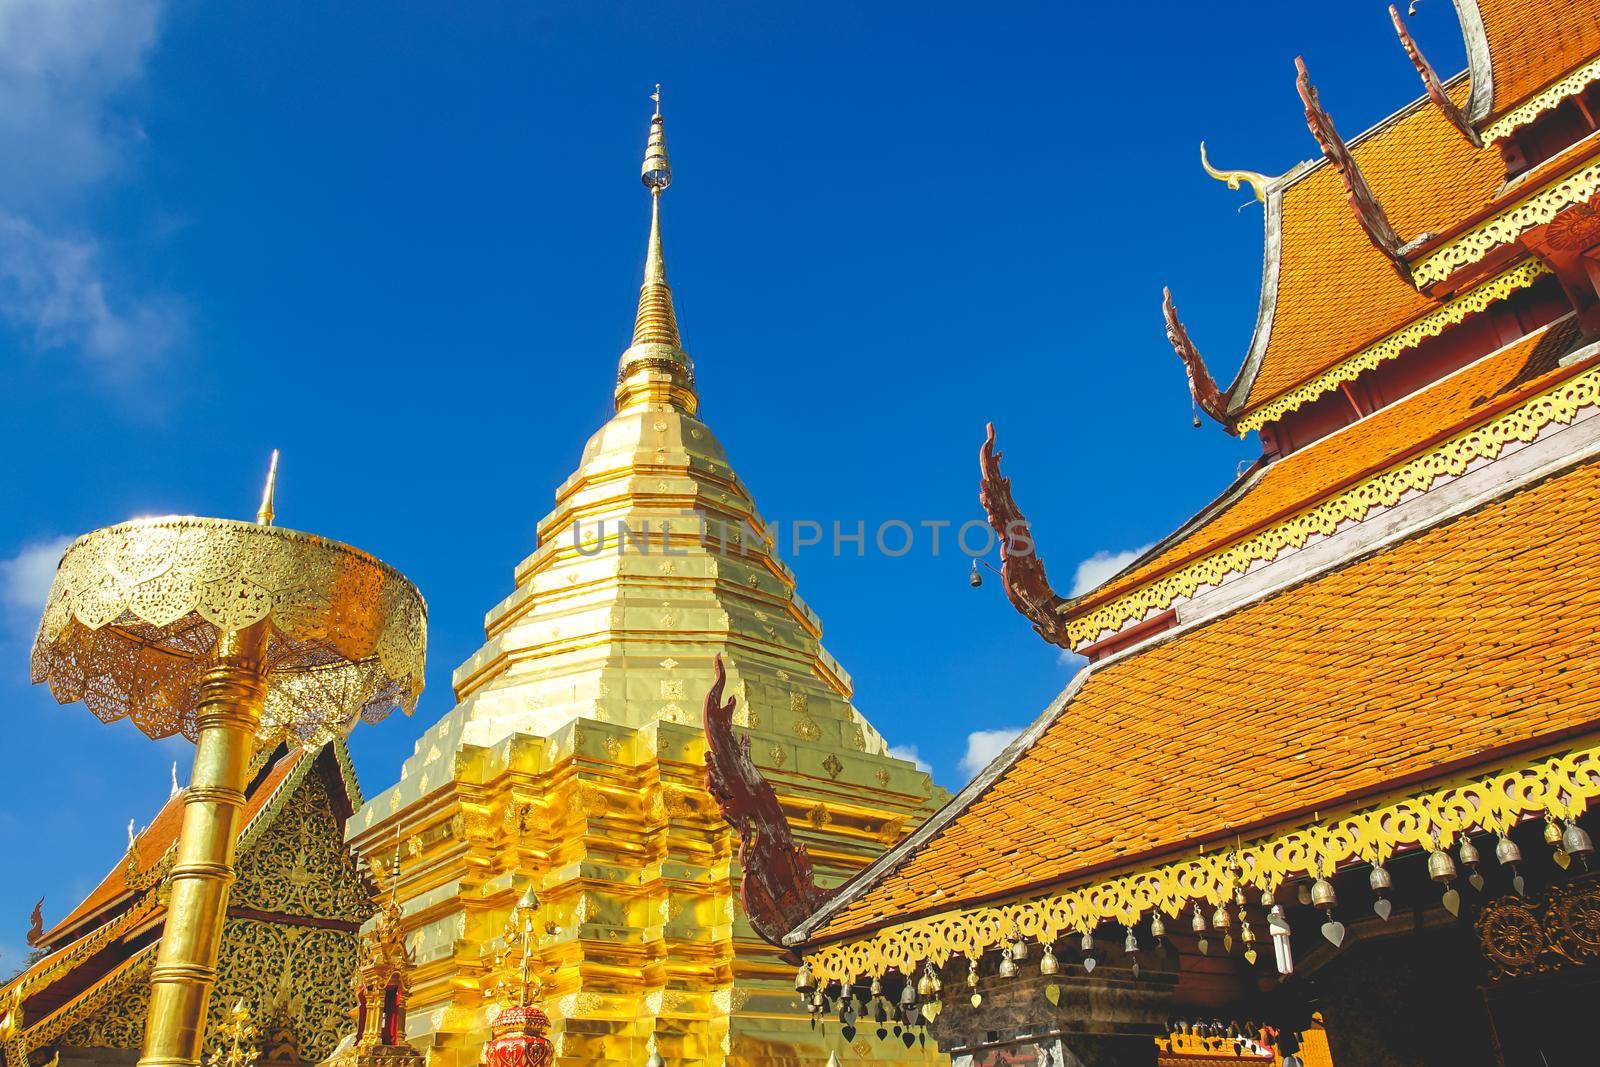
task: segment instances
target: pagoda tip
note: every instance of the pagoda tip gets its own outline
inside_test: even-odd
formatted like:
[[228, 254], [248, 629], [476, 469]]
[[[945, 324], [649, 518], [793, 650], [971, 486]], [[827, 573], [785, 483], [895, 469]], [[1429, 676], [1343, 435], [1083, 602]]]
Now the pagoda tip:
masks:
[[279, 451], [275, 448], [271, 454], [266, 482], [256, 520], [259, 525], [272, 525], [275, 517], [274, 505], [275, 501], [275, 489], [279, 457]]

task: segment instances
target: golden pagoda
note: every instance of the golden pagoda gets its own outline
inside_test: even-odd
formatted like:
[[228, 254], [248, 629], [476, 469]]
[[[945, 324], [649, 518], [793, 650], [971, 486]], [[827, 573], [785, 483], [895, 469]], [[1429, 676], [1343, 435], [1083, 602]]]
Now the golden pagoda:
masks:
[[406, 1031], [438, 1067], [475, 1065], [499, 1008], [494, 945], [515, 902], [533, 888], [560, 934], [540, 950], [554, 1053], [560, 1063], [816, 1063], [841, 1050], [861, 1062], [927, 1060], [934, 1050], [864, 1034], [852, 1051], [809, 1021], [782, 953], [753, 934], [737, 903], [741, 876], [730, 833], [707, 790], [700, 706], [720, 655], [741, 710], [737, 725], [781, 793], [784, 812], [824, 880], [836, 885], [923, 819], [944, 796], [923, 771], [889, 755], [887, 743], [851, 704], [851, 679], [820, 645], [820, 621], [799, 597], [746, 488], [698, 410], [693, 363], [682, 345], [662, 253], [661, 197], [672, 180], [657, 92], [642, 177], [651, 198], [651, 222], [634, 334], [616, 370], [615, 415], [589, 439], [577, 469], [557, 490], [555, 508], [538, 525], [538, 548], [514, 569], [515, 590], [487, 614], [485, 644], [453, 675], [457, 706], [424, 732], [394, 786], [376, 796], [350, 821], [349, 840], [366, 857], [400, 851], [399, 900], [414, 959]]

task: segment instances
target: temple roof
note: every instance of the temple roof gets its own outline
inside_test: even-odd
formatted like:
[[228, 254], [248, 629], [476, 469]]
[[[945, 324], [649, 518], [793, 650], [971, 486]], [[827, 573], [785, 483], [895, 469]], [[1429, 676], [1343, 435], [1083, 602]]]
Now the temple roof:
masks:
[[[185, 789], [172, 795], [95, 888], [35, 942], [49, 953], [0, 989], [0, 995], [22, 983], [30, 986], [30, 995], [51, 981], [50, 973], [84, 947], [107, 944], [106, 935], [114, 925], [129, 933], [147, 927], [166, 911], [154, 889], [160, 885], [175, 850], [184, 807]], [[344, 742], [336, 740], [311, 754], [297, 748], [277, 757], [259, 770], [248, 789], [242, 815], [241, 853], [279, 799], [287, 797], [313, 767], [323, 764], [340, 807], [338, 818], [346, 818], [361, 801]]]
[[[1242, 414], [1318, 374], [1355, 350], [1433, 309], [1438, 303], [1398, 276], [1388, 258], [1371, 242], [1352, 211], [1336, 169], [1324, 160], [1292, 172], [1269, 191], [1267, 284], [1250, 356], [1230, 392], [1234, 414]], [[1351, 142], [1351, 152], [1402, 239], [1448, 230], [1489, 205], [1504, 180], [1504, 165], [1497, 152], [1473, 148], [1424, 97]], [[1452, 96], [1464, 99], [1467, 85], [1461, 79], [1452, 84]], [[1346, 313], [1355, 306], [1362, 309], [1360, 316]]]
[[790, 937], [817, 945], [922, 916], [1083, 882], [1092, 875], [1230, 843], [1242, 834], [1355, 802], [1403, 784], [1545, 745], [1600, 723], [1600, 539], [1569, 534], [1600, 521], [1600, 464], [1590, 458], [1581, 465], [1316, 579], [1086, 668], [1035, 724], [957, 798]]
[[1132, 589], [1236, 541], [1445, 438], [1510, 407], [1573, 371], [1557, 364], [1575, 342], [1575, 319], [1570, 316], [1552, 326], [1537, 330], [1429, 386], [1287, 456], [1251, 470], [1218, 502], [1131, 566], [1074, 602], [1070, 615], [1082, 615]]
[[[1471, 69], [1447, 82], [1446, 93], [1476, 120], [1487, 142], [1476, 147], [1425, 95], [1348, 142], [1352, 158], [1405, 246], [1402, 252], [1417, 279], [1408, 281], [1361, 227], [1336, 167], [1321, 157], [1269, 182], [1266, 198], [1266, 247], [1262, 290], [1254, 338], [1228, 396], [1229, 422], [1243, 429], [1256, 428], [1331, 387], [1312, 385], [1363, 349], [1421, 321], [1479, 280], [1470, 271], [1441, 285], [1452, 272], [1449, 258], [1436, 255], [1455, 238], [1491, 217], [1514, 208], [1521, 198], [1568, 178], [1595, 155], [1594, 138], [1585, 138], [1508, 180], [1507, 161], [1492, 143], [1600, 78], [1600, 0], [1531, 4], [1517, 0], [1460, 0]], [[1495, 245], [1510, 244], [1520, 229], [1511, 226]], [[1548, 86], [1533, 104], [1525, 98]]]
[[[1486, 114], [1475, 118], [1497, 118], [1600, 53], [1600, 0], [1559, 0], [1543, 3], [1529, 3], [1525, 0], [1459, 0], [1468, 34], [1469, 61], [1480, 40], [1488, 63], [1490, 86]], [[1484, 33], [1478, 39], [1469, 10], [1475, 6]], [[1473, 71], [1476, 77], [1481, 70], [1481, 62]]]

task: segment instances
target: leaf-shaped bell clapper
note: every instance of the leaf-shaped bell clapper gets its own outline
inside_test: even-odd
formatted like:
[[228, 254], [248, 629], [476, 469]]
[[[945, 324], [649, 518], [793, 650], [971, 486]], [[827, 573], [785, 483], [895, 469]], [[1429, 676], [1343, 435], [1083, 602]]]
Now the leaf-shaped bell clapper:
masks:
[[1499, 835], [1495, 848], [1495, 856], [1499, 863], [1510, 868], [1513, 875], [1512, 881], [1514, 890], [1520, 895], [1525, 895], [1525, 881], [1519, 870], [1519, 865], [1523, 858], [1519, 846], [1507, 833], [1503, 832]]
[[1469, 870], [1468, 879], [1474, 890], [1482, 891], [1484, 884], [1484, 879], [1478, 868], [1481, 858], [1479, 851], [1471, 839], [1470, 835], [1464, 834], [1457, 851], [1460, 862]]
[[1192, 929], [1197, 936], [1197, 948], [1203, 956], [1208, 953], [1209, 944], [1205, 935], [1208, 929], [1204, 913], [1200, 904], [1196, 902], [1193, 907], [1193, 912], [1191, 922]]
[[1369, 875], [1369, 885], [1376, 896], [1373, 906], [1374, 911], [1383, 921], [1388, 921], [1392, 913], [1392, 903], [1386, 895], [1392, 888], [1392, 877], [1383, 864], [1379, 863], [1374, 865]]
[[1572, 819], [1567, 818], [1562, 834], [1562, 848], [1568, 855], [1577, 856], [1587, 865], [1587, 857], [1594, 853], [1594, 846], [1590, 835]]
[[1268, 928], [1274, 947], [1276, 967], [1280, 975], [1291, 975], [1293, 971], [1293, 960], [1291, 946], [1291, 929], [1282, 906], [1273, 903], [1267, 915]]
[[1048, 976], [1057, 974], [1059, 970], [1059, 963], [1054, 953], [1052, 943], [1045, 942], [1043, 949], [1043, 954], [1039, 966], [1041, 974]]
[[1086, 930], [1081, 934], [1080, 947], [1085, 955], [1083, 962], [1086, 972], [1092, 973], [1098, 961], [1092, 954], [1095, 946], [1094, 936], [1092, 930]]
[[1543, 834], [1545, 843], [1554, 849], [1553, 859], [1563, 869], [1568, 868], [1572, 859], [1563, 846], [1563, 833], [1562, 828], [1553, 815], [1546, 813], [1545, 818], [1545, 824]]
[[1456, 865], [1450, 854], [1439, 846], [1436, 839], [1435, 847], [1428, 856], [1427, 865], [1428, 874], [1433, 881], [1447, 887], [1442, 898], [1443, 906], [1453, 915], [1459, 915], [1460, 903], [1459, 893], [1451, 884], [1457, 876]]

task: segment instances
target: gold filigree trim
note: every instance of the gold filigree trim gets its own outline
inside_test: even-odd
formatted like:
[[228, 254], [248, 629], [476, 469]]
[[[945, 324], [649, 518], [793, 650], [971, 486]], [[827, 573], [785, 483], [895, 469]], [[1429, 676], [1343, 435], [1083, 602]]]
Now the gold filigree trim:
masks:
[[130, 521], [85, 535], [70, 545], [59, 566], [32, 651], [32, 673], [62, 704], [81, 700], [106, 723], [126, 717], [152, 739], [181, 733], [193, 739], [199, 683], [219, 634], [266, 622], [270, 634], [265, 657], [269, 683], [258, 737], [264, 745], [283, 741], [311, 748], [347, 731], [358, 718], [376, 722], [398, 705], [410, 713], [423, 684], [426, 608], [416, 588], [394, 569], [346, 545], [278, 527], [193, 516]]
[[82, 1020], [120, 1018], [121, 1012], [107, 1010], [122, 993], [143, 987], [153, 966], [159, 941], [144, 947], [82, 994], [74, 998], [26, 1032], [23, 1038], [24, 1047], [29, 1050], [50, 1045]]
[[843, 981], [881, 975], [892, 968], [907, 975], [928, 960], [942, 966], [954, 954], [972, 957], [1021, 937], [1050, 942], [1068, 932], [1086, 932], [1105, 922], [1132, 924], [1157, 909], [1174, 918], [1196, 901], [1217, 907], [1246, 886], [1273, 893], [1287, 881], [1331, 871], [1343, 864], [1383, 863], [1400, 852], [1433, 847], [1434, 834], [1447, 846], [1454, 836], [1471, 831], [1501, 833], [1523, 820], [1548, 813], [1557, 818], [1578, 817], [1600, 793], [1600, 744], [1591, 744], [1554, 754], [1504, 763], [1489, 771], [1465, 775], [1421, 794], [1394, 794], [1379, 803], [1349, 809], [1338, 816], [1246, 842], [1235, 848], [1131, 872], [1102, 882], [1034, 900], [946, 913], [891, 927], [860, 940], [828, 945], [806, 954], [815, 975], [823, 981]]
[[1527, 287], [1550, 271], [1540, 260], [1529, 259], [1493, 278], [1368, 346], [1299, 387], [1244, 415], [1234, 425], [1240, 433], [1257, 429], [1357, 378], [1363, 373], [1397, 357], [1517, 291]]
[[1533, 121], [1544, 112], [1554, 109], [1567, 99], [1577, 95], [1600, 78], [1600, 58], [1591, 61], [1516, 107], [1485, 127], [1481, 132], [1481, 137], [1486, 144], [1501, 140], [1519, 128]]
[[1252, 564], [1271, 561], [1286, 550], [1302, 548], [1313, 536], [1331, 536], [1343, 523], [1364, 521], [1373, 510], [1392, 507], [1412, 492], [1427, 490], [1438, 478], [1459, 476], [1475, 461], [1496, 459], [1507, 444], [1532, 442], [1548, 425], [1570, 423], [1580, 410], [1600, 404], [1600, 368], [1592, 368], [1535, 396], [1489, 422], [1467, 430], [1247, 538], [1216, 551], [1068, 621], [1067, 635], [1075, 648], [1171, 605], [1177, 598], [1190, 596], [1203, 587], [1220, 585], [1229, 575], [1245, 573]]
[[1412, 272], [1416, 285], [1423, 286], [1446, 279], [1461, 268], [1481, 260], [1494, 250], [1511, 242], [1528, 229], [1548, 223], [1563, 209], [1590, 200], [1600, 188], [1600, 163], [1593, 163], [1554, 182], [1447, 244], [1412, 266]]

